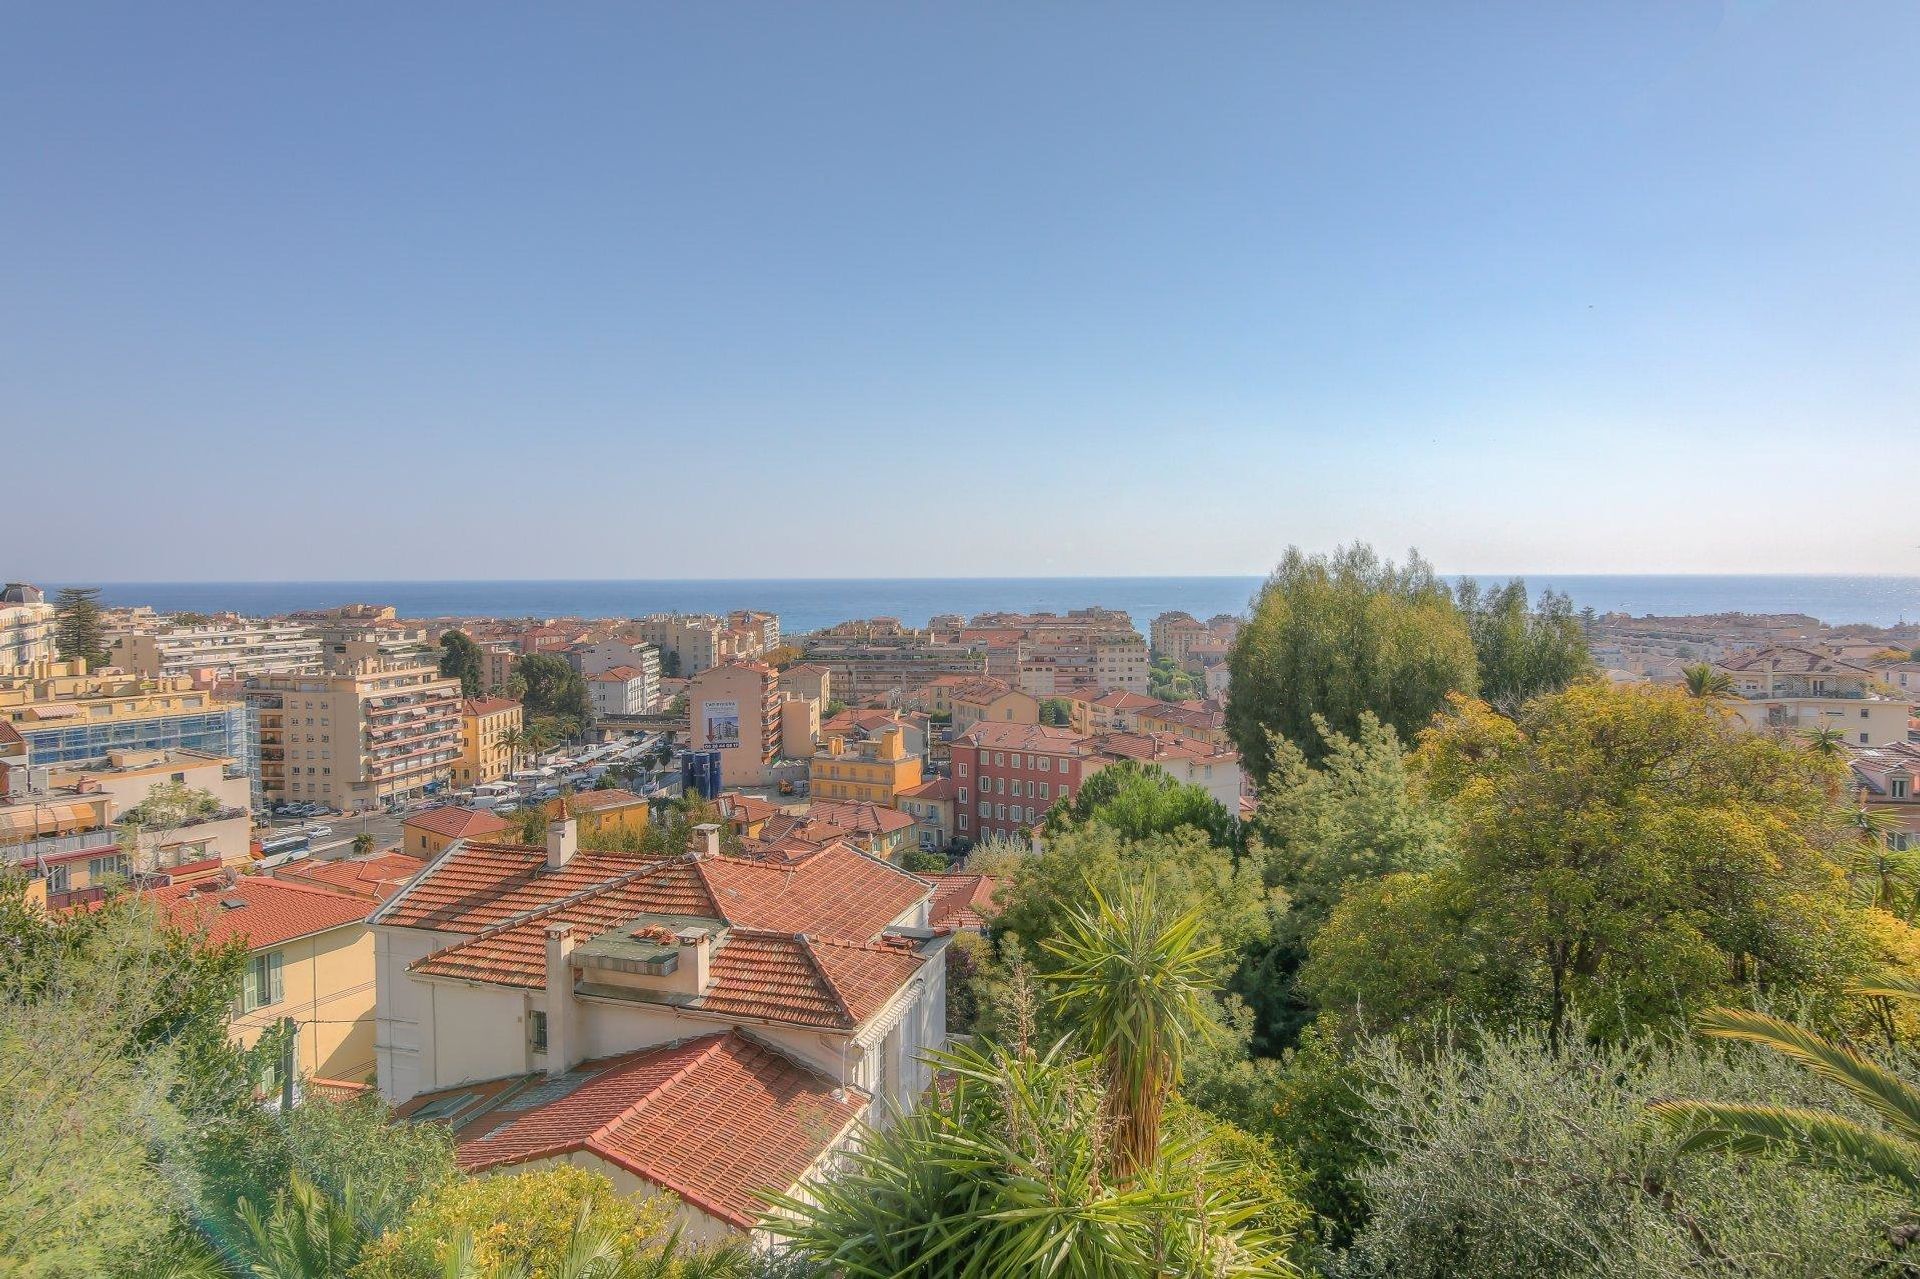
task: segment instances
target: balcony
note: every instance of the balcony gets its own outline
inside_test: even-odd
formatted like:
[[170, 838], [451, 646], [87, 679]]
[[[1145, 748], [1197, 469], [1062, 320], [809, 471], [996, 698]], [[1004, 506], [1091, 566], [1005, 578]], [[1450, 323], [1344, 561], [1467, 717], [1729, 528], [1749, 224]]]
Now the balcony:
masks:
[[117, 831], [104, 829], [57, 836], [44, 836], [0, 846], [0, 861], [10, 865], [35, 859], [85, 851], [111, 851], [117, 848]]

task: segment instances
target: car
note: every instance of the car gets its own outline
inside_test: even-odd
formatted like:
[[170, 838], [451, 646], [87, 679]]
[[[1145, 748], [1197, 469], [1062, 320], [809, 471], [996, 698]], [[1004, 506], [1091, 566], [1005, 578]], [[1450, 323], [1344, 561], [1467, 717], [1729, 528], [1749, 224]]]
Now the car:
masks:
[[504, 815], [517, 811], [519, 806], [516, 802], [509, 800], [495, 805], [491, 811], [496, 815]]
[[331, 827], [322, 824], [305, 827], [305, 834], [311, 839], [323, 838], [330, 836], [334, 833]]

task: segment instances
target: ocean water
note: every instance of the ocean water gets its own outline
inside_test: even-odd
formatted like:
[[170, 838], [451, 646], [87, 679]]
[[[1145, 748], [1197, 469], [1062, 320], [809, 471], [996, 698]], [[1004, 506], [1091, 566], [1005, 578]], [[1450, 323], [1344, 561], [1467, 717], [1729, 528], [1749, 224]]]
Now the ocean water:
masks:
[[[1059, 612], [1095, 604], [1128, 611], [1142, 631], [1154, 615], [1178, 608], [1199, 617], [1244, 611], [1262, 581], [1254, 577], [1194, 577], [553, 581], [181, 582], [101, 583], [103, 600], [111, 605], [149, 605], [159, 611], [235, 611], [258, 616], [362, 602], [392, 604], [402, 616], [602, 617], [639, 615], [656, 611], [717, 612], [747, 608], [776, 612], [786, 633], [801, 633], [853, 618], [891, 616], [916, 626], [937, 614], [1002, 610]], [[1570, 595], [1576, 606], [1631, 613], [1799, 612], [1827, 622], [1885, 625], [1920, 620], [1920, 577], [1821, 575], [1536, 575], [1525, 578], [1533, 591], [1549, 587]]]

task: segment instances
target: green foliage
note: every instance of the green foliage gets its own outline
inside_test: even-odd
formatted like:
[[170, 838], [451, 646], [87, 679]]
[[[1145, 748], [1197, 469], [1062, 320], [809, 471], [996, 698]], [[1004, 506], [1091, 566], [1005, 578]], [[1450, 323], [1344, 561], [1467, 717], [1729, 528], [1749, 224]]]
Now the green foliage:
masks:
[[1473, 692], [1477, 686], [1475, 653], [1468, 627], [1444, 585], [1415, 553], [1404, 567], [1380, 561], [1371, 549], [1357, 544], [1328, 556], [1309, 556], [1291, 547], [1260, 593], [1231, 653], [1228, 727], [1253, 778], [1263, 782], [1273, 765], [1269, 733], [1291, 740], [1311, 761], [1319, 761], [1326, 739], [1313, 722], [1318, 714], [1338, 733], [1354, 735], [1366, 710], [1408, 739], [1425, 725], [1451, 692]]
[[1096, 772], [1070, 801], [1063, 801], [1048, 810], [1043, 829], [1051, 836], [1094, 824], [1109, 828], [1125, 840], [1140, 840], [1190, 827], [1203, 833], [1218, 848], [1232, 847], [1236, 837], [1236, 821], [1203, 787], [1178, 781], [1157, 766], [1126, 760]]
[[950, 1084], [892, 1127], [870, 1134], [843, 1170], [807, 1199], [779, 1199], [766, 1227], [829, 1273], [903, 1279], [1017, 1279], [1044, 1273], [1066, 1279], [1132, 1279], [1142, 1275], [1242, 1277], [1296, 1274], [1286, 1255], [1286, 1242], [1250, 1225], [1269, 1206], [1246, 1199], [1247, 1183], [1226, 1184], [1203, 1142], [1169, 1140], [1158, 1161], [1124, 1184], [1108, 1178], [1103, 1095], [1091, 1063], [1070, 1060], [1060, 1048], [1039, 1056], [990, 1047], [941, 1055], [937, 1062]]
[[242, 1250], [249, 1272], [260, 1279], [311, 1279], [315, 1276], [343, 1276], [355, 1265], [367, 1242], [349, 1189], [338, 1201], [296, 1173], [287, 1185], [276, 1194], [270, 1211], [264, 1214], [245, 1196], [238, 1201], [238, 1212], [246, 1232]]
[[944, 854], [915, 847], [905, 851], [900, 860], [901, 867], [909, 872], [938, 874], [947, 872], [948, 860]]
[[1160, 700], [1175, 702], [1197, 699], [1205, 695], [1204, 678], [1184, 669], [1170, 658], [1162, 656], [1153, 658], [1149, 670], [1149, 695]]
[[981, 973], [989, 958], [988, 942], [975, 932], [960, 931], [953, 936], [946, 950], [945, 961], [947, 986], [946, 1003], [946, 1028], [949, 1034], [967, 1034], [973, 1031], [979, 1014]]
[[1505, 1024], [1533, 1021], [1552, 1033], [1578, 1004], [1608, 1033], [1648, 1025], [1722, 999], [1746, 983], [1815, 1000], [1832, 1011], [1850, 982], [1876, 964], [1867, 920], [1853, 903], [1835, 849], [1848, 837], [1828, 798], [1836, 764], [1768, 736], [1739, 733], [1708, 707], [1673, 690], [1615, 689], [1590, 681], [1528, 703], [1515, 722], [1465, 700], [1424, 738], [1419, 759], [1436, 798], [1449, 804], [1457, 825], [1458, 860], [1426, 873], [1393, 875], [1350, 892], [1312, 942], [1302, 982], [1324, 1008], [1353, 1009], [1388, 1022], [1451, 1008]]
[[1734, 683], [1732, 676], [1706, 663], [1698, 663], [1684, 668], [1684, 690], [1690, 696], [1704, 700], [1713, 700], [1731, 697], [1734, 693]]
[[459, 630], [449, 630], [442, 635], [440, 642], [442, 651], [439, 660], [439, 672], [443, 677], [459, 679], [463, 697], [477, 697], [483, 690], [485, 659], [482, 649], [469, 637]]
[[1157, 1162], [1165, 1101], [1180, 1082], [1189, 1038], [1207, 1026], [1205, 984], [1220, 948], [1201, 942], [1202, 924], [1196, 907], [1176, 914], [1165, 908], [1151, 880], [1137, 880], [1111, 900], [1094, 887], [1090, 905], [1071, 912], [1061, 935], [1041, 943], [1058, 964], [1046, 977], [1057, 986], [1053, 999], [1080, 1047], [1102, 1064], [1114, 1176], [1124, 1179]]
[[1562, 690], [1576, 680], [1593, 674], [1593, 665], [1582, 622], [1566, 595], [1543, 590], [1535, 607], [1529, 608], [1525, 582], [1514, 578], [1501, 587], [1485, 588], [1469, 577], [1458, 585], [1455, 601], [1466, 618], [1476, 655], [1480, 697], [1509, 716], [1534, 696]]
[[106, 666], [108, 657], [103, 614], [99, 601], [100, 588], [64, 587], [56, 594], [54, 636], [56, 653], [61, 661], [84, 659], [90, 670]]
[[[1039, 707], [1039, 720], [1041, 724], [1066, 727], [1071, 725], [1072, 712], [1070, 703], [1064, 699], [1048, 698], [1041, 701]], [[949, 712], [946, 719], [950, 721], [951, 716]]]
[[397, 1226], [415, 1202], [456, 1178], [451, 1130], [440, 1124], [395, 1124], [389, 1121], [388, 1108], [379, 1096], [370, 1094], [340, 1102], [310, 1096], [283, 1119], [281, 1134], [292, 1174], [309, 1182], [340, 1203], [351, 1202], [357, 1224], [371, 1238]]
[[591, 705], [585, 681], [563, 658], [549, 654], [529, 654], [516, 659], [513, 668], [515, 676], [524, 683], [523, 703], [525, 717], [530, 725], [539, 719], [550, 719], [559, 730], [559, 736], [574, 736], [586, 731], [591, 719]]
[[1556, 1048], [1538, 1031], [1506, 1036], [1477, 1032], [1457, 1042], [1441, 1037], [1416, 1053], [1392, 1039], [1372, 1040], [1361, 1049], [1373, 1157], [1357, 1172], [1372, 1214], [1338, 1274], [1420, 1279], [1478, 1275], [1534, 1279], [1664, 1279], [1668, 1276], [1829, 1276], [1901, 1271], [1887, 1231], [1908, 1209], [1897, 1197], [1760, 1152], [1737, 1157], [1689, 1152], [1684, 1138], [1648, 1114], [1648, 1102], [1677, 1095], [1717, 1098], [1768, 1096], [1799, 1107], [1822, 1098], [1817, 1086], [1761, 1053], [1716, 1054], [1675, 1039], [1608, 1045], [1578, 1034]]
[[1261, 790], [1258, 809], [1250, 824], [1249, 844], [1266, 883], [1286, 891], [1292, 907], [1277, 924], [1273, 947], [1250, 960], [1237, 986], [1259, 1014], [1261, 1046], [1275, 1050], [1286, 1045], [1313, 1014], [1310, 1002], [1294, 986], [1310, 942], [1352, 886], [1398, 872], [1430, 869], [1450, 859], [1450, 824], [1444, 811], [1428, 800], [1396, 732], [1365, 711], [1353, 737], [1337, 733], [1316, 716], [1326, 746], [1318, 768], [1291, 742], [1276, 737], [1272, 744], [1274, 764]]

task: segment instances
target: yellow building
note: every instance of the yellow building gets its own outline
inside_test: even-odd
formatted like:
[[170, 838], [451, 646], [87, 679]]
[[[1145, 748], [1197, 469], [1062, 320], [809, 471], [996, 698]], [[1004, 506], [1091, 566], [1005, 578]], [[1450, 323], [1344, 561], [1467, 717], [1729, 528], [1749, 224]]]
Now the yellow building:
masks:
[[362, 812], [438, 790], [450, 780], [462, 753], [460, 682], [440, 676], [435, 666], [405, 656], [389, 661], [369, 657], [359, 660], [351, 670], [315, 675], [262, 676], [249, 681], [244, 694], [257, 722], [261, 781], [266, 800], [312, 802], [348, 812]]
[[[152, 890], [153, 902], [183, 931], [203, 930], [210, 946], [243, 939], [249, 950], [240, 996], [235, 1001], [229, 1035], [243, 1047], [252, 1047], [266, 1031], [290, 1018], [297, 1028], [296, 1069], [309, 1076], [355, 1083], [371, 1081], [374, 1073], [375, 944], [364, 920], [377, 904], [368, 897], [259, 876], [215, 877]], [[277, 1079], [266, 1079], [262, 1086], [277, 1087]]]
[[402, 852], [426, 859], [434, 858], [457, 840], [491, 840], [500, 838], [511, 829], [509, 823], [492, 813], [451, 805], [447, 805], [408, 816], [402, 823]]
[[463, 749], [454, 771], [455, 784], [464, 789], [505, 777], [513, 768], [513, 753], [506, 744], [509, 733], [519, 733], [524, 723], [521, 703], [505, 698], [485, 697], [463, 700], [461, 710]]
[[624, 833], [636, 838], [646, 831], [650, 813], [648, 800], [624, 789], [586, 790], [549, 801], [545, 807], [549, 815], [557, 821], [569, 816], [575, 818], [582, 846], [592, 848], [601, 834], [614, 839]]
[[810, 770], [810, 792], [815, 799], [865, 801], [894, 808], [900, 792], [917, 787], [922, 779], [922, 760], [906, 751], [902, 730], [890, 728], [865, 741], [851, 741], [840, 735], [829, 736], [812, 760]]

